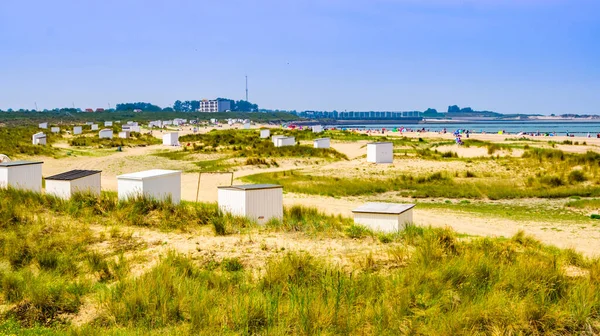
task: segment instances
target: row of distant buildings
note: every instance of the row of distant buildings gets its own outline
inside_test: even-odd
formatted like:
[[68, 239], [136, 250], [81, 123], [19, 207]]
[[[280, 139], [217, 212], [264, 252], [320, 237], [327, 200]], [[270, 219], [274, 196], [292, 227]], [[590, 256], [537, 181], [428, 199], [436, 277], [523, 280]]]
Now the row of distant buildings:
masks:
[[405, 111], [401, 112], [387, 111], [352, 111], [348, 112], [328, 111], [305, 111], [297, 113], [298, 116], [310, 118], [329, 119], [356, 120], [365, 120], [374, 119], [383, 120], [390, 119], [388, 120], [403, 119], [417, 119], [422, 117], [422, 113], [418, 111]]

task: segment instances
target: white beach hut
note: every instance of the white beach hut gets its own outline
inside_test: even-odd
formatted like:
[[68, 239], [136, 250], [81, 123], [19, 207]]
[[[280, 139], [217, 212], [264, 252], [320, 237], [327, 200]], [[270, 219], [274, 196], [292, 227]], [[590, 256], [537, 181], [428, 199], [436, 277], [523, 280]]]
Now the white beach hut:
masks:
[[102, 139], [106, 138], [107, 139], [112, 139], [113, 137], [113, 133], [112, 129], [103, 129], [99, 131], [99, 138]]
[[82, 133], [82, 127], [80, 126], [74, 126], [73, 129], [73, 135], [83, 134]]
[[367, 162], [378, 163], [393, 163], [393, 143], [389, 142], [378, 142], [376, 143], [371, 143], [367, 144]]
[[127, 130], [123, 130], [118, 133], [118, 137], [124, 139], [126, 139], [130, 137], [130, 131]]
[[243, 129], [250, 129], [250, 124], [251, 123], [247, 122], [243, 124]]
[[296, 144], [295, 139], [295, 137], [287, 137], [283, 136], [285, 137], [279, 137], [275, 139], [275, 147], [282, 147], [289, 146], [293, 146]]
[[181, 171], [155, 169], [117, 176], [118, 188], [118, 197], [121, 201], [133, 197], [141, 197], [141, 196], [163, 201], [170, 198], [173, 203], [178, 204], [181, 198]]
[[283, 135], [274, 135], [270, 137], [272, 138], [271, 139], [274, 145], [276, 145], [277, 141], [277, 139], [281, 138], [285, 138], [287, 136]]
[[60, 127], [51, 127], [51, 132], [54, 133], [59, 133], [60, 131]]
[[41, 192], [42, 186], [42, 166], [43, 162], [19, 161], [13, 161], [11, 162], [4, 162], [0, 163], [0, 187], [5, 188], [9, 186], [13, 188], [37, 192]]
[[113, 122], [111, 121], [105, 121], [104, 124], [105, 127], [111, 127], [113, 126]]
[[122, 128], [123, 131], [136, 132], [140, 133], [140, 126], [134, 125], [123, 125]]
[[48, 127], [48, 123], [46, 122], [42, 123], [40, 123], [39, 126], [40, 129], [47, 129]]
[[178, 137], [179, 139], [178, 132], [170, 132], [168, 133], [163, 134], [163, 145], [168, 146], [178, 146], [179, 144]]
[[322, 138], [318, 139], [315, 139], [314, 142], [314, 148], [330, 148], [330, 138]]
[[260, 132], [260, 138], [263, 139], [268, 139], [270, 136], [270, 130], [268, 129], [261, 129]]
[[98, 130], [99, 128], [98, 124], [91, 124], [91, 130]]
[[283, 219], [283, 189], [281, 185], [259, 184], [254, 185], [223, 186], [218, 187], [218, 205], [221, 210], [237, 216], [243, 216], [255, 220], [260, 224], [264, 224], [273, 218]]
[[379, 231], [388, 233], [401, 231], [408, 225], [412, 224], [413, 220], [413, 215], [412, 210], [415, 205], [411, 204], [381, 203], [368, 203], [353, 210], [354, 218], [354, 223], [365, 226], [375, 231]]
[[64, 199], [70, 199], [73, 194], [78, 193], [87, 193], [98, 196], [101, 192], [101, 171], [93, 170], [73, 170], [45, 178], [45, 186], [46, 194], [52, 195]]
[[312, 126], [312, 132], [314, 133], [318, 133], [323, 132], [323, 127], [320, 125], [314, 125], [316, 126]]
[[35, 145], [46, 145], [47, 141], [46, 135], [42, 132], [37, 132], [39, 133], [35, 133], [32, 137], [32, 144]]

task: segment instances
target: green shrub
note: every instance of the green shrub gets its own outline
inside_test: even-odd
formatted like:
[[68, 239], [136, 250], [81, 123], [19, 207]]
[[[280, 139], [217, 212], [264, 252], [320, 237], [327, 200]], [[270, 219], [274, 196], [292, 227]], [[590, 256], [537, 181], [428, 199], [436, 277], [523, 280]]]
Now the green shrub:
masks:
[[247, 159], [246, 160], [245, 165], [269, 165], [269, 163], [266, 159], [262, 158], [249, 158]]
[[458, 154], [455, 152], [449, 151], [447, 152], [443, 152], [441, 155], [442, 158], [458, 158]]
[[563, 180], [560, 177], [556, 176], [543, 176], [545, 177], [541, 177], [540, 180], [541, 183], [552, 187], [556, 187], [563, 186], [564, 184]]
[[576, 169], [576, 170], [571, 171], [568, 176], [568, 178], [569, 182], [574, 183], [583, 182], [587, 180], [587, 178], [584, 173], [580, 170]]
[[213, 227], [214, 231], [217, 236], [222, 236], [226, 235], [230, 233], [227, 227], [227, 222], [224, 215], [223, 217], [223, 214], [210, 218], [210, 223]]
[[377, 235], [377, 237], [381, 243], [386, 244], [393, 242], [396, 238], [397, 234], [391, 233], [381, 233]]
[[237, 258], [227, 258], [223, 259], [222, 264], [224, 270], [230, 272], [236, 272], [241, 271], [244, 269], [243, 265], [239, 259]]
[[97, 136], [92, 136], [82, 135], [74, 138], [69, 141], [69, 145], [76, 147], [92, 147], [103, 148], [126, 147], [140, 147], [156, 144], [161, 144], [160, 140], [149, 134], [142, 134], [135, 132], [133, 132], [131, 137], [126, 139], [119, 138], [105, 139], [101, 139]]
[[372, 235], [372, 233], [367, 227], [360, 225], [353, 224], [346, 229], [346, 234], [349, 238], [356, 239], [360, 239]]

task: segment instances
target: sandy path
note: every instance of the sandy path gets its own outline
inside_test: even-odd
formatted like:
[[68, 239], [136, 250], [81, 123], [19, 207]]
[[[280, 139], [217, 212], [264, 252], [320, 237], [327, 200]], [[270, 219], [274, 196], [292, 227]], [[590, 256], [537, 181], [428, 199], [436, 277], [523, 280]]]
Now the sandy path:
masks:
[[[554, 245], [561, 248], [572, 248], [588, 256], [600, 256], [600, 230], [594, 227], [586, 227], [572, 224], [539, 222], [533, 221], [524, 222], [501, 218], [489, 218], [457, 211], [452, 211], [440, 209], [421, 209], [417, 207], [414, 211], [414, 222], [418, 225], [424, 226], [441, 227], [450, 226], [457, 232], [476, 236], [499, 237], [510, 237], [521, 230], [546, 244]], [[284, 204], [289, 206], [296, 205], [315, 207], [328, 214], [352, 217], [352, 210], [366, 201], [356, 197], [342, 199], [318, 196], [309, 196], [287, 193], [284, 196]]]

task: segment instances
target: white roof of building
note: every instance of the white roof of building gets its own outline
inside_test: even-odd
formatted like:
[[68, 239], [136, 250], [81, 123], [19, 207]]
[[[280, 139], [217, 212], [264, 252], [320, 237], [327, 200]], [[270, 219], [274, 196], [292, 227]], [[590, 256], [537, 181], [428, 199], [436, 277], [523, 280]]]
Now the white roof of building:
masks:
[[413, 208], [416, 204], [409, 204], [387, 203], [378, 203], [372, 202], [374, 203], [367, 203], [357, 208], [352, 211], [354, 213], [365, 213], [388, 214], [400, 214], [409, 210]]
[[28, 165], [39, 164], [43, 164], [43, 162], [39, 161], [11, 161], [9, 162], [0, 162], [0, 167], [11, 167]]
[[283, 188], [284, 187], [280, 185], [268, 184], [251, 184], [249, 185], [242, 185], [222, 186], [218, 186], [218, 189], [237, 190], [241, 190], [245, 191], [250, 190], [273, 189]]
[[153, 170], [149, 170], [132, 173], [117, 176], [117, 179], [141, 180], [145, 179], [150, 178], [165, 176], [172, 175], [181, 174], [181, 171], [177, 170], [152, 169]]
[[319, 141], [330, 140], [330, 138], [319, 138], [317, 139], [313, 140], [315, 141]]
[[366, 144], [369, 145], [375, 145], [390, 144], [394, 144], [391, 142], [373, 142], [371, 143]]

